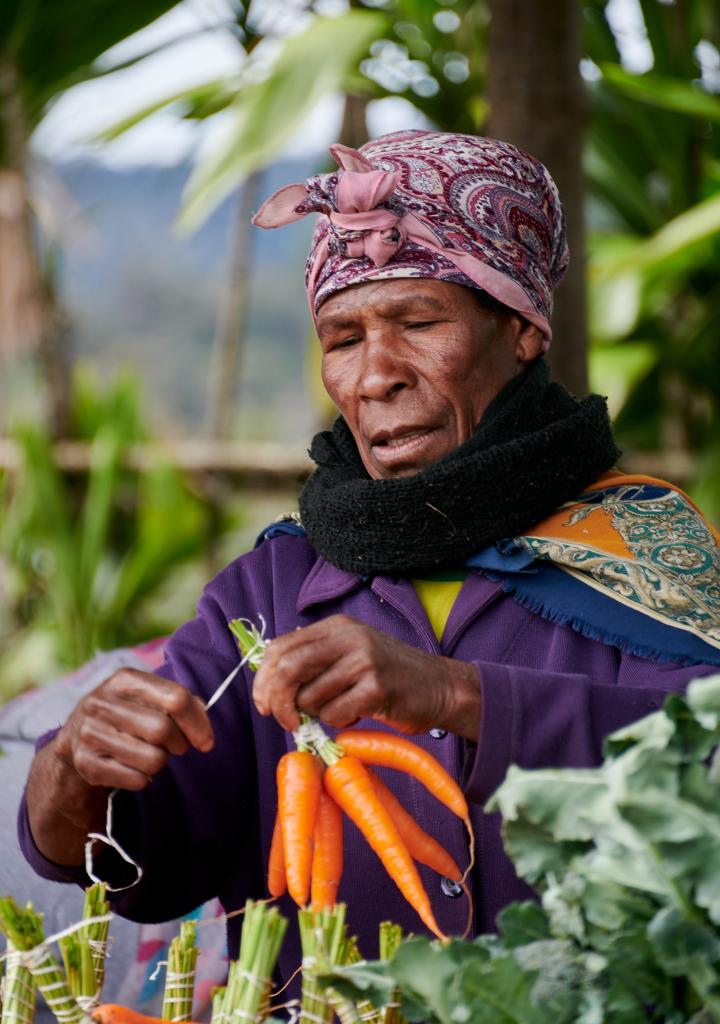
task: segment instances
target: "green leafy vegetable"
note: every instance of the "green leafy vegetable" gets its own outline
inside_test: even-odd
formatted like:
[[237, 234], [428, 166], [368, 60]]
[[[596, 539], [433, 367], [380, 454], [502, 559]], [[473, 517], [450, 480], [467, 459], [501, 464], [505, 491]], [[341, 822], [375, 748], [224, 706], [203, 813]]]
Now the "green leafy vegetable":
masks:
[[512, 1024], [636, 1024], [641, 1021], [687, 1024], [720, 1023], [720, 675], [691, 683], [686, 697], [671, 695], [662, 710], [615, 733], [605, 744], [605, 762], [597, 769], [524, 771], [513, 767], [486, 809], [503, 813], [505, 843], [520, 875], [536, 887], [542, 902], [510, 905], [499, 917], [499, 935], [443, 945], [420, 937], [403, 942], [393, 955], [375, 963], [336, 967], [323, 980], [345, 996], [382, 1006], [395, 991], [406, 1019], [434, 1024]]

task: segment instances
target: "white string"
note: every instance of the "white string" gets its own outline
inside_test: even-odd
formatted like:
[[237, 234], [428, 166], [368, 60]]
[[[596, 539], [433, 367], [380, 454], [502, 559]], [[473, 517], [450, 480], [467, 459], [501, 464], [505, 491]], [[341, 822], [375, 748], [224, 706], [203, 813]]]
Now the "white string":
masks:
[[243, 968], [240, 972], [241, 977], [242, 977], [253, 985], [257, 989], [262, 992], [264, 992], [266, 987], [266, 981]]
[[314, 1022], [314, 1024], [327, 1024], [327, 1016], [320, 1016], [315, 1014], [310, 1011], [301, 1008], [298, 1020], [301, 1022], [306, 1021]]
[[228, 675], [216, 690], [204, 707], [208, 710], [219, 700], [248, 659], [246, 658], [237, 665]]
[[241, 668], [248, 664], [255, 670], [259, 667], [260, 661], [269, 643], [265, 638], [266, 623], [262, 614], [257, 614], [260, 621], [260, 631], [250, 620], [244, 619], [238, 620], [249, 625], [248, 631], [254, 642], [237, 666], [233, 669], [208, 700], [205, 707], [209, 711], [225, 692]]
[[[106, 834], [94, 833], [88, 833], [85, 845], [85, 869], [87, 874], [92, 881], [99, 884], [105, 884], [108, 892], [121, 892], [133, 887], [140, 881], [143, 875], [143, 870], [125, 850], [113, 836], [113, 802], [118, 789], [112, 789], [109, 795], [106, 816]], [[136, 878], [130, 883], [123, 886], [113, 886], [98, 877], [95, 873], [94, 869], [93, 846], [96, 841], [114, 849], [123, 860], [136, 870]]]
[[[88, 1019], [87, 1014], [70, 993], [64, 979], [55, 982], [43, 983], [42, 977], [55, 973], [58, 969], [51, 951], [47, 947], [45, 942], [27, 951], [19, 951], [23, 962], [35, 979], [39, 990], [43, 995], [47, 1003], [57, 1020], [61, 1022], [68, 1021], [76, 1022], [80, 1019]], [[59, 989], [64, 989], [63, 994], [56, 996], [50, 994]]]
[[269, 1008], [269, 1014], [274, 1015], [276, 1011], [286, 1009], [290, 1010], [290, 1016], [288, 1024], [297, 1024], [299, 1018], [300, 1002], [298, 999], [294, 999], [281, 1004], [271, 1005]]
[[293, 734], [297, 747], [308, 747], [313, 750], [317, 750], [324, 746], [328, 738], [319, 722], [313, 718], [302, 720], [299, 727]]
[[86, 918], [46, 937], [42, 942], [28, 950], [11, 949], [0, 955], [0, 962], [7, 959], [8, 967], [14, 964], [16, 958], [20, 961], [21, 965], [30, 968], [26, 958], [35, 958], [35, 963], [41, 954], [47, 951], [48, 947], [62, 939], [81, 930], [90, 925], [109, 922], [114, 918], [114, 914], [108, 912], [107, 914]]
[[[20, 950], [12, 949], [7, 951], [2, 958], [7, 960], [7, 971], [2, 980], [2, 992], [3, 1004], [10, 1008], [11, 1002], [17, 1007], [21, 1007], [29, 1011], [33, 1016], [35, 1011], [35, 995], [34, 984], [28, 972], [20, 970], [24, 967]], [[13, 982], [12, 989], [10, 984], [11, 980]], [[10, 978], [11, 972], [14, 976]]]
[[149, 981], [156, 981], [158, 978], [162, 968], [167, 966], [168, 962], [167, 960], [160, 960], [156, 965], [155, 969], [149, 978]]
[[166, 975], [166, 983], [168, 987], [186, 989], [194, 987], [195, 972], [174, 972], [168, 971]]
[[89, 1014], [100, 1004], [101, 995], [99, 991], [94, 995], [76, 995], [75, 1000], [82, 1010]]

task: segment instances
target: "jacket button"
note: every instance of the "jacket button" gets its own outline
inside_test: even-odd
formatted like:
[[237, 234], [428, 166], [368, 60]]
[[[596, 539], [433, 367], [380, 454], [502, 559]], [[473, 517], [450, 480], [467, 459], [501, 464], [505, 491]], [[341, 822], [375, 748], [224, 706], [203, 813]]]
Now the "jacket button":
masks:
[[447, 730], [442, 729], [438, 728], [434, 728], [429, 730], [429, 734], [432, 738], [439, 739], [444, 739], [447, 735]]
[[448, 897], [453, 899], [461, 896], [463, 891], [461, 885], [448, 877], [445, 876], [440, 879], [440, 887], [443, 894]]

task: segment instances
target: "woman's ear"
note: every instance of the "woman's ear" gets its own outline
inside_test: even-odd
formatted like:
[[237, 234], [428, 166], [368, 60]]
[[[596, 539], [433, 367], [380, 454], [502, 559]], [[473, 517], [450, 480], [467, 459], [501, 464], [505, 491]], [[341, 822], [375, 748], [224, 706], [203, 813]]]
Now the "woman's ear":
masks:
[[518, 316], [514, 318], [516, 324], [515, 345], [515, 355], [519, 364], [526, 364], [536, 359], [544, 350], [544, 336], [538, 327]]

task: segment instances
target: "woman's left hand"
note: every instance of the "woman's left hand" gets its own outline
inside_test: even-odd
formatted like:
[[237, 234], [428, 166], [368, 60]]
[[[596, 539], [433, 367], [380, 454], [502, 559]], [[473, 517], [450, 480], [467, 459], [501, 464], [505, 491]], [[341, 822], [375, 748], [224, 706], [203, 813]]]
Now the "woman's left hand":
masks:
[[480, 682], [477, 667], [465, 662], [426, 653], [403, 643], [346, 615], [336, 615], [271, 641], [254, 681], [253, 699], [261, 714], [274, 716], [287, 731], [298, 729], [300, 710], [340, 729], [347, 727], [364, 717], [372, 717], [385, 722], [406, 733], [420, 733], [438, 727], [477, 742], [480, 726]]

